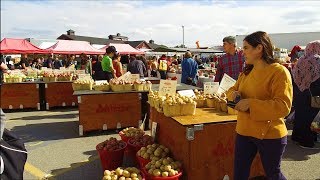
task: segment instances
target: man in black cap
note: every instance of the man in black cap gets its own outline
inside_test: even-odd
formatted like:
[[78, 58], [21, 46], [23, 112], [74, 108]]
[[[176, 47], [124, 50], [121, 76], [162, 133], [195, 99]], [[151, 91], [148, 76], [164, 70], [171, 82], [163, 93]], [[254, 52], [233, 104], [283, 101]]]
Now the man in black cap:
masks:
[[115, 71], [113, 67], [112, 60], [113, 57], [116, 53], [117, 52], [115, 47], [113, 46], [109, 46], [106, 50], [106, 54], [103, 58], [101, 63], [102, 69], [105, 75], [106, 80], [108, 80], [108, 81], [114, 77], [116, 77], [115, 75]]
[[228, 36], [223, 39], [223, 47], [226, 54], [222, 56], [222, 57], [218, 59], [217, 72], [216, 70], [215, 82], [219, 82], [222, 80], [224, 73], [225, 73], [237, 81], [239, 74], [243, 71], [243, 67], [245, 60], [242, 52], [236, 49], [236, 38], [233, 36]]

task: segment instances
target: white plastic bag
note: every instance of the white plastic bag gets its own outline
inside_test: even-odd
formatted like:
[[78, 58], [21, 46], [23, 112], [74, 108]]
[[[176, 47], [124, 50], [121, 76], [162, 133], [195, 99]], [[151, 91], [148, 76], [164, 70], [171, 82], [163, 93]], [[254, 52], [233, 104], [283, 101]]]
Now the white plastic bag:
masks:
[[311, 130], [315, 132], [320, 133], [320, 109], [319, 111], [315, 117], [311, 125]]

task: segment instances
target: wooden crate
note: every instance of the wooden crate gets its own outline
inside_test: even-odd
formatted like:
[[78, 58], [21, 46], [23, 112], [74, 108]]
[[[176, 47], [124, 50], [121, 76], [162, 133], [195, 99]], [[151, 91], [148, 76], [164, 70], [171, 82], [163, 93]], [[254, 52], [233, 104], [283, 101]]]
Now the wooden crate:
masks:
[[[218, 112], [212, 109], [197, 109], [196, 116], [185, 116], [169, 118], [158, 112], [153, 108], [151, 109], [151, 115], [152, 121], [158, 122], [157, 138], [158, 142], [170, 148], [173, 157], [183, 163], [184, 174], [183, 178], [188, 180], [201, 179], [221, 180], [227, 174], [232, 180], [233, 174], [234, 146], [236, 133], [235, 132], [235, 128], [236, 124], [235, 120], [236, 116]], [[251, 177], [262, 176], [264, 172], [260, 161], [260, 157], [258, 155], [252, 164]], [[187, 128], [195, 129], [193, 139], [192, 141], [192, 137]], [[196, 130], [197, 128], [201, 129], [201, 126], [193, 126], [203, 123], [202, 130]]]
[[141, 103], [139, 93], [111, 93], [109, 94], [98, 94], [84, 95], [78, 96], [79, 104], [79, 132], [80, 136], [83, 129], [83, 132], [95, 130], [100, 130], [115, 129], [133, 126], [137, 128], [141, 119]]
[[72, 82], [52, 82], [54, 83], [49, 83], [45, 84], [45, 94], [46, 104], [46, 108], [48, 111], [50, 107], [57, 107], [70, 106], [74, 106], [78, 105], [77, 98], [76, 96], [73, 96], [73, 91], [74, 93], [72, 86]]
[[1, 87], [1, 108], [4, 109], [18, 109], [33, 108], [37, 108], [39, 111], [40, 109], [39, 86], [39, 84], [35, 83], [11, 83], [7, 84], [2, 84]]

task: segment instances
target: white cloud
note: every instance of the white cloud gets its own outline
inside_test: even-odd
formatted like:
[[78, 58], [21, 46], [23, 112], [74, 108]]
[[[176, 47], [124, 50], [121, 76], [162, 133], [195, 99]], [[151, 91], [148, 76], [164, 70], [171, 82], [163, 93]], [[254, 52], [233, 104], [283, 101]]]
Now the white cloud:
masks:
[[201, 46], [207, 46], [220, 45], [224, 36], [232, 35], [247, 34], [258, 30], [262, 30], [270, 33], [274, 33], [314, 31], [320, 31], [320, 3], [316, 1], [294, 1], [290, 2], [286, 1], [223, 1], [219, 0], [197, 1], [154, 1], [150, 2], [136, 1], [102, 1], [49, 1], [39, 2], [23, 1], [1, 1], [1, 38], [8, 37], [16, 37], [25, 38], [29, 37], [38, 38], [56, 38], [70, 29], [75, 30], [76, 34], [85, 36], [106, 37], [110, 34], [122, 33], [122, 35], [129, 36], [129, 40], [148, 40], [152, 39], [157, 43], [165, 44], [170, 46], [174, 46], [182, 43], [182, 25], [185, 25], [185, 44], [190, 47], [195, 47], [195, 43], [198, 39]]

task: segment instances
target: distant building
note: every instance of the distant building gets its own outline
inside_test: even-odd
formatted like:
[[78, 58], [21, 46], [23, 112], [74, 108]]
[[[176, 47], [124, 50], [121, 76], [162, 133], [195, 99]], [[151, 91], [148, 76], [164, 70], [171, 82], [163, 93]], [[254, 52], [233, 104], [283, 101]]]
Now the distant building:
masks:
[[102, 38], [86, 36], [80, 36], [75, 34], [75, 31], [74, 31], [70, 29], [70, 30], [67, 31], [67, 34], [63, 34], [58, 37], [57, 39], [66, 40], [71, 40], [86, 41], [95, 46], [95, 47], [99, 47], [99, 45], [107, 45], [111, 43], [120, 44], [128, 44], [133, 47], [139, 50], [144, 51], [150, 51], [160, 47], [166, 47], [166, 46], [155, 44], [153, 40], [150, 40], [149, 43], [143, 40], [137, 41], [128, 41], [129, 38], [125, 36], [121, 36], [120, 32], [115, 35], [109, 35], [108, 38]]
[[[275, 47], [287, 49], [290, 51], [295, 45], [306, 46], [309, 42], [320, 39], [320, 32], [301, 32], [299, 33], [281, 33], [269, 34], [270, 37], [272, 42]], [[237, 45], [238, 47], [242, 47], [243, 45], [243, 39], [247, 36], [245, 35], [236, 35]]]

